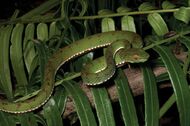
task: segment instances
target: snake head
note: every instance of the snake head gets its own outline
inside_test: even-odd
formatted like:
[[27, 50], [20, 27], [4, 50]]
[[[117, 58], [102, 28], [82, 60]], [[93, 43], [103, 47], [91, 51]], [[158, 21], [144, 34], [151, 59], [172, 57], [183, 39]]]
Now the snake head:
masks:
[[125, 62], [132, 63], [139, 63], [147, 61], [149, 57], [149, 54], [142, 49], [140, 48], [129, 48], [131, 49], [124, 50], [120, 53], [120, 57], [122, 54], [123, 59], [125, 59]]

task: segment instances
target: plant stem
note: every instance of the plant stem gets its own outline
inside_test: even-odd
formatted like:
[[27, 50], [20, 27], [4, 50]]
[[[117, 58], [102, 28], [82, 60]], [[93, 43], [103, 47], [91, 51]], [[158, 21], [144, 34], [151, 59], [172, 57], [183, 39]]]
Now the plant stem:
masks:
[[58, 0], [49, 0], [47, 1], [34, 9], [27, 13], [20, 18], [25, 19], [26, 19], [36, 15], [44, 14], [46, 12], [50, 10], [54, 7], [58, 5], [59, 5], [60, 1]]
[[158, 10], [141, 11], [128, 12], [124, 13], [117, 13], [105, 15], [99, 15], [89, 16], [77, 17], [79, 16], [75, 17], [70, 17], [70, 20], [87, 20], [87, 19], [89, 20], [102, 18], [109, 17], [118, 17], [128, 15], [143, 15], [153, 13], [168, 13], [175, 12], [179, 10], [177, 7], [176, 9], [172, 9]]
[[190, 33], [189, 29], [188, 31], [182, 32], [173, 36], [169, 38], [158, 41], [157, 41], [154, 43], [150, 45], [143, 48], [145, 50], [151, 49], [152, 48], [158, 45], [160, 45], [167, 42], [171, 42], [171, 41], [176, 39], [180, 37], [181, 36], [182, 36], [186, 35]]
[[[168, 13], [175, 12], [179, 10], [179, 8], [175, 8], [177, 9], [172, 9], [156, 10], [142, 11], [138, 11], [122, 13], [117, 13], [105, 15], [101, 15], [87, 16], [77, 16], [71, 17], [68, 19], [73, 20], [91, 20], [103, 18], [108, 17], [119, 17], [127, 15], [143, 15], [153, 13]], [[20, 23], [29, 23], [33, 22], [31, 23], [46, 22], [44, 23], [58, 21], [64, 20], [64, 17], [54, 18], [53, 17], [49, 18], [38, 17], [28, 18], [21, 18], [23, 17], [19, 18], [7, 21], [7, 20], [0, 21], [0, 25], [11, 24], [15, 24], [19, 22]], [[24, 17], [26, 17], [25, 15]]]

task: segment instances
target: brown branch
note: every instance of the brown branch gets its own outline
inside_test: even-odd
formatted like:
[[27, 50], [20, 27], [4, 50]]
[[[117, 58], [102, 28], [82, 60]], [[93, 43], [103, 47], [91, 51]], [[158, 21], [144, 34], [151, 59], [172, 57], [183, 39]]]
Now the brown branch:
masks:
[[[124, 70], [124, 71], [128, 79], [129, 83], [130, 86], [134, 96], [137, 96], [143, 94], [144, 89], [143, 84], [143, 78], [141, 70], [138, 68], [128, 68]], [[65, 111], [63, 116], [66, 117], [68, 117], [70, 114], [75, 112], [75, 109], [74, 104], [72, 98], [69, 97], [67, 102], [66, 105]], [[108, 93], [110, 98], [112, 102], [118, 101], [118, 97], [116, 87], [114, 84], [111, 84], [108, 88], [107, 86]], [[94, 103], [92, 93], [90, 87], [85, 85], [86, 84], [81, 84], [80, 86], [81, 88], [84, 92], [88, 98], [92, 106], [94, 106]], [[157, 67], [152, 69], [154, 73], [156, 77], [157, 76], [161, 74], [166, 72], [166, 69], [163, 67]], [[180, 55], [176, 55], [177, 58], [183, 61], [186, 57], [187, 56], [186, 53], [181, 53]], [[160, 85], [159, 89], [160, 88], [170, 87], [171, 85], [170, 83], [166, 83], [161, 85]]]

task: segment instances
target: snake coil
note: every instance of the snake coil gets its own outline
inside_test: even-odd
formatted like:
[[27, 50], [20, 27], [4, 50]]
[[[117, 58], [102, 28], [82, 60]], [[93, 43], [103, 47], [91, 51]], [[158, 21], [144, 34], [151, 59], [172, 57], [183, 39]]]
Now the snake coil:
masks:
[[[83, 54], [94, 50], [99, 48], [108, 47], [108, 51], [105, 55], [106, 63], [101, 57], [98, 61], [99, 66], [102, 64], [107, 66], [100, 70], [92, 71], [97, 65], [93, 65], [90, 74], [85, 67], [82, 73], [82, 77], [85, 82], [90, 85], [95, 85], [102, 83], [110, 78], [114, 74], [115, 68], [113, 67], [113, 63], [120, 64], [122, 63], [124, 58], [128, 62], [136, 63], [141, 62], [145, 62], [149, 56], [144, 50], [140, 49], [142, 46], [142, 41], [141, 37], [137, 34], [133, 32], [125, 31], [113, 31], [111, 32], [106, 32], [89, 36], [83, 39], [77, 41], [57, 51], [48, 61], [46, 65], [44, 75], [44, 80], [41, 89], [37, 95], [29, 99], [23, 101], [17, 102], [11, 102], [5, 99], [0, 99], [0, 110], [11, 113], [23, 113], [32, 111], [39, 108], [46, 103], [51, 96], [54, 88], [54, 81], [55, 75], [58, 69], [64, 64], [68, 61]], [[128, 47], [129, 43], [133, 47], [124, 51], [124, 48]], [[128, 44], [123, 43], [125, 40]], [[89, 80], [93, 80], [92, 84]], [[117, 42], [120, 44], [117, 44], [113, 42]], [[123, 40], [119, 42], [118, 40]], [[101, 76], [98, 75], [101, 73]], [[122, 51], [118, 51], [122, 49]], [[97, 67], [99, 69], [101, 68]], [[108, 74], [108, 76], [105, 75]]]

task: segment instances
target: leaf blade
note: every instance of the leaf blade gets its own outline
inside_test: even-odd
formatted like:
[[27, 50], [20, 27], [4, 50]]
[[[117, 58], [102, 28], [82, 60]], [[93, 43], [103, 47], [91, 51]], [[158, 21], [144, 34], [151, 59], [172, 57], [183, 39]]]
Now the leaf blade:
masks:
[[126, 126], [139, 126], [138, 121], [136, 110], [132, 94], [130, 90], [129, 84], [127, 79], [122, 70], [120, 69], [119, 68], [118, 73], [114, 81], [116, 85], [119, 98], [120, 108], [121, 106], [122, 117]]
[[25, 71], [24, 64], [23, 59], [24, 61], [23, 57], [22, 46], [22, 36], [24, 28], [24, 25], [22, 24], [18, 24], [14, 27], [13, 32], [11, 36], [11, 42], [10, 53], [11, 63], [13, 67], [14, 72], [17, 82], [18, 87], [20, 87], [26, 91], [27, 89], [28, 82], [27, 77]]
[[145, 125], [148, 126], [158, 126], [159, 124], [159, 105], [157, 89], [155, 77], [153, 73], [153, 72], [148, 65], [143, 64], [141, 68], [143, 73], [144, 85], [144, 93], [145, 109]]
[[155, 31], [158, 36], [162, 36], [167, 33], [168, 33], [168, 28], [165, 22], [161, 16], [160, 14], [156, 13], [151, 13], [153, 14], [149, 14], [148, 17], [148, 21], [152, 27], [154, 31]]
[[121, 19], [121, 29], [124, 30], [129, 31], [136, 32], [136, 26], [135, 28], [134, 18], [131, 16], [123, 16]]
[[9, 62], [10, 55], [9, 53], [10, 49], [9, 51], [10, 40], [11, 34], [13, 27], [12, 25], [9, 25], [4, 28], [1, 28], [2, 31], [1, 32], [0, 37], [2, 41], [1, 43], [2, 45], [2, 49], [0, 51], [0, 75], [1, 87], [5, 94], [8, 99], [11, 99], [13, 97], [12, 86], [10, 71]]
[[74, 81], [66, 81], [61, 84], [65, 87], [65, 88], [67, 92], [71, 95], [74, 101], [76, 107], [77, 113], [79, 117], [81, 125], [88, 126], [97, 126], [97, 124], [95, 120], [94, 115], [92, 112], [92, 110], [88, 101], [88, 100], [79, 87]]
[[189, 105], [190, 107], [190, 102], [189, 100], [190, 94], [187, 81], [184, 74], [182, 69], [181, 68], [179, 64], [175, 58], [172, 54], [167, 47], [163, 46], [158, 46], [153, 49], [161, 56], [161, 57], [168, 71], [169, 76], [172, 83], [172, 87], [173, 87], [176, 98], [177, 106], [179, 111], [180, 121], [180, 122], [182, 126], [186, 126], [190, 125], [190, 119], [189, 121], [190, 116]]
[[105, 88], [101, 87], [103, 88], [91, 88], [92, 90], [92, 92], [94, 100], [96, 110], [99, 122], [99, 125], [102, 126], [115, 126], [115, 122], [113, 114], [113, 111], [110, 100], [109, 101], [109, 97]]

